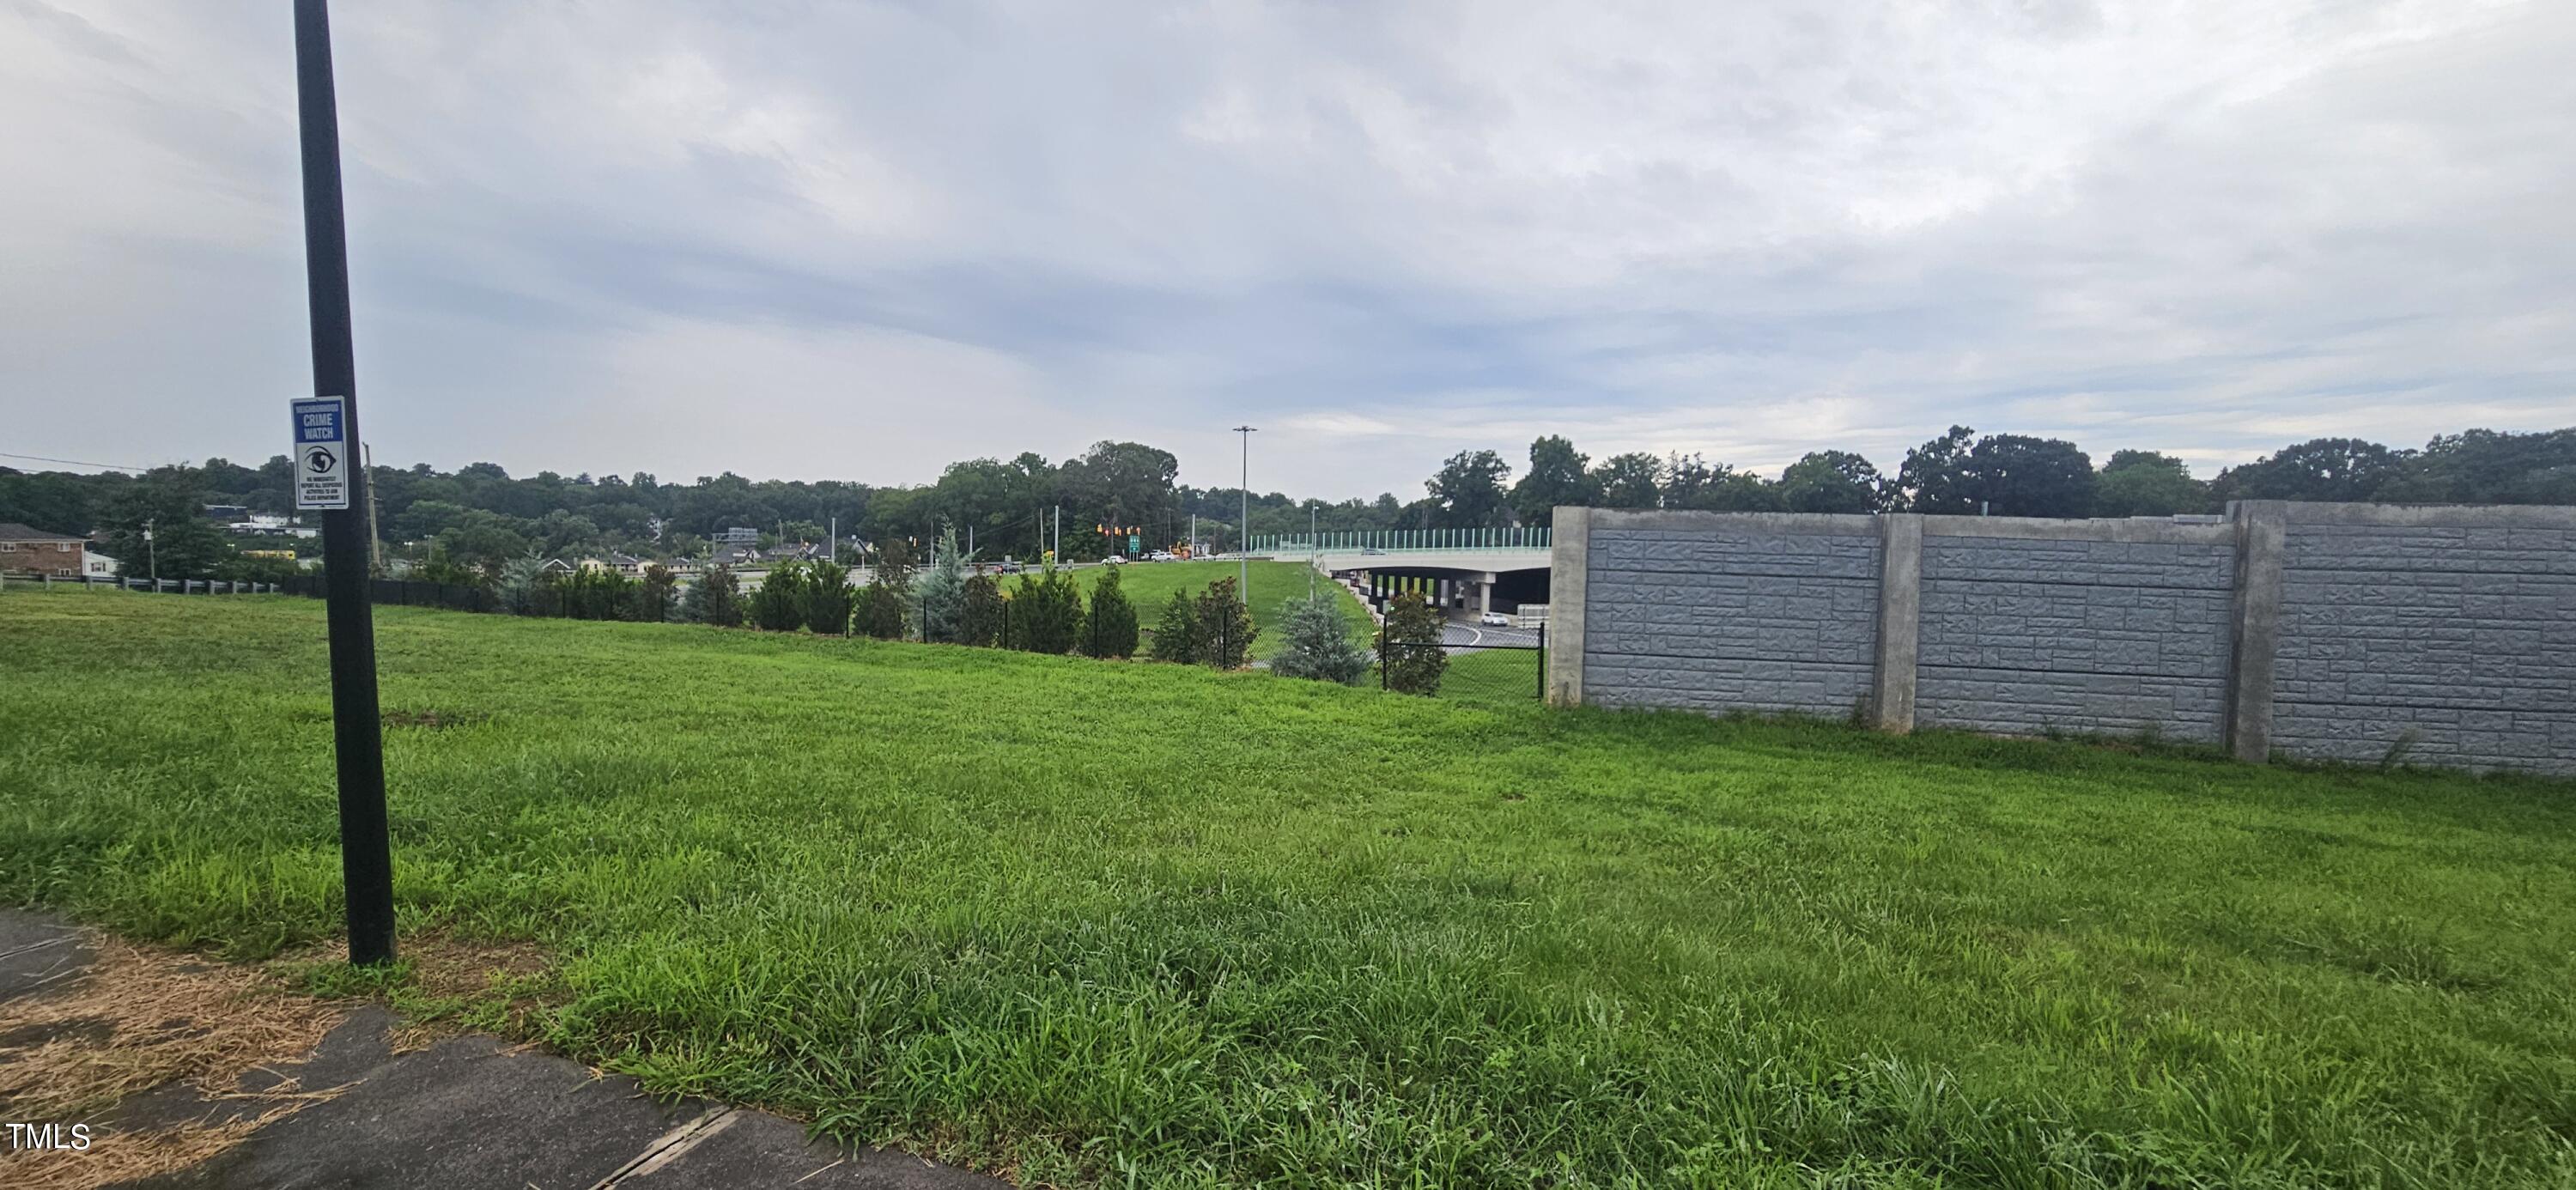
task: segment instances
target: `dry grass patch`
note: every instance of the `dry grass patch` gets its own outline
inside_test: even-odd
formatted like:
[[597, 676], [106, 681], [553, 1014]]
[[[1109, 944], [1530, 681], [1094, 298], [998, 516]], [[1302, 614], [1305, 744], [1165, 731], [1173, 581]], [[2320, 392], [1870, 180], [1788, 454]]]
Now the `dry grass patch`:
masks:
[[86, 972], [41, 993], [0, 1003], [0, 1114], [17, 1121], [84, 1122], [136, 1093], [175, 1082], [186, 1083], [207, 1099], [243, 1105], [224, 1120], [139, 1132], [107, 1132], [94, 1127], [88, 1151], [24, 1151], [8, 1155], [8, 1183], [23, 1190], [106, 1185], [192, 1165], [223, 1150], [269, 1121], [336, 1093], [337, 1089], [303, 1089], [291, 1079], [264, 1091], [243, 1091], [239, 1084], [252, 1070], [299, 1061], [347, 1016], [346, 1009], [287, 992], [259, 969], [206, 964], [92, 933], [85, 938], [96, 956]]

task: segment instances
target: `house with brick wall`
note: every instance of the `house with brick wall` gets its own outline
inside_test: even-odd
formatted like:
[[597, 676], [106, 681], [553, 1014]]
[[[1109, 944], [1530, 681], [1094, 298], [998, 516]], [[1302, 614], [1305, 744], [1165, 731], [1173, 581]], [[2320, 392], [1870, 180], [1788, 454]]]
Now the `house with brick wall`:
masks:
[[88, 573], [86, 540], [77, 536], [42, 531], [21, 523], [0, 522], [0, 573], [23, 576], [75, 578]]

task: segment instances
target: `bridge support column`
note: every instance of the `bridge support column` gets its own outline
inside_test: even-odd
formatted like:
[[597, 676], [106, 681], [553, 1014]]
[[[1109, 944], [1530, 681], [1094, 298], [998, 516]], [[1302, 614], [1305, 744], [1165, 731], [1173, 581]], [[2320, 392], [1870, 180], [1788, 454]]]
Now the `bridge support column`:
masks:
[[1480, 614], [1491, 614], [1493, 592], [1498, 577], [1492, 573], [1485, 573], [1478, 585]]

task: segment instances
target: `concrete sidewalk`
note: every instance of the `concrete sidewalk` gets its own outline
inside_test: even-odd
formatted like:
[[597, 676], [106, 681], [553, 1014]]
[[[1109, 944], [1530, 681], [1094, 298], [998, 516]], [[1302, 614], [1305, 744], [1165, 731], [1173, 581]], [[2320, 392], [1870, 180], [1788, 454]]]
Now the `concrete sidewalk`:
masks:
[[[598, 1076], [575, 1062], [483, 1037], [454, 1038], [397, 1056], [388, 1038], [396, 1020], [379, 1008], [353, 1012], [308, 1054], [281, 1055], [241, 1081], [246, 1093], [291, 1086], [308, 1092], [337, 1091], [263, 1125], [211, 1158], [126, 1185], [157, 1188], [416, 1187], [425, 1190], [575, 1190], [795, 1186], [805, 1190], [1004, 1190], [1006, 1183], [892, 1151], [847, 1150], [806, 1141], [801, 1126], [782, 1117], [696, 1100], [661, 1106], [624, 1076]], [[77, 995], [97, 957], [83, 934], [56, 918], [0, 909], [0, 1048], [21, 1049], [44, 1038], [15, 1025], [39, 998]], [[212, 1098], [175, 1081], [131, 1096], [92, 1117], [92, 1154], [151, 1130], [249, 1120], [271, 1107], [256, 1100]], [[0, 1138], [0, 1185], [18, 1184], [10, 1166], [27, 1157]], [[55, 1153], [48, 1176], [77, 1175], [84, 1154]], [[74, 1024], [57, 1031], [76, 1042], [104, 1041]], [[22, 1120], [8, 1104], [0, 1103], [0, 1117]]]

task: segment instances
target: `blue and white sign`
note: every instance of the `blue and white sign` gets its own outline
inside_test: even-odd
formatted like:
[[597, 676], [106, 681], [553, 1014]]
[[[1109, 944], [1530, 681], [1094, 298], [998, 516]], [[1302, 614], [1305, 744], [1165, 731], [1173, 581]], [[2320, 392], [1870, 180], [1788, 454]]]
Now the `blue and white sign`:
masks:
[[296, 508], [338, 510], [350, 508], [350, 444], [347, 439], [346, 399], [338, 396], [293, 399], [294, 446], [289, 455], [295, 465]]

